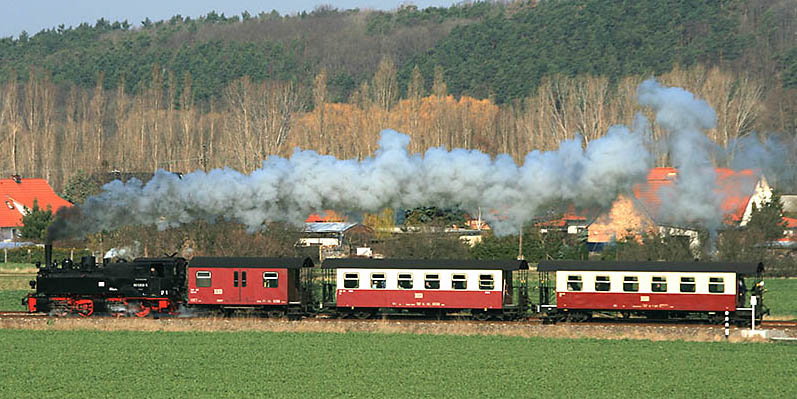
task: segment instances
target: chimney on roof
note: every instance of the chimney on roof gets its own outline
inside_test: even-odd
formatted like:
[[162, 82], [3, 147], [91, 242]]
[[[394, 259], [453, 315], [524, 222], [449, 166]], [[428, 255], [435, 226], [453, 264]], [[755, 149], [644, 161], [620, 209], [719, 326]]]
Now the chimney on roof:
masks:
[[14, 180], [13, 181], [19, 184], [21, 184], [21, 176], [17, 174], [15, 174], [10, 177]]

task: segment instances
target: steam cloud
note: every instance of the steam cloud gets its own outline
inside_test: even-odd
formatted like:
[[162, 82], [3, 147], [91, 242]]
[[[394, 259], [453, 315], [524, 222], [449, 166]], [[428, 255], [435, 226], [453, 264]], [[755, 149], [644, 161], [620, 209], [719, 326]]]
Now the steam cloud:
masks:
[[[114, 181], [105, 185], [101, 194], [88, 198], [83, 205], [60, 210], [48, 233], [49, 240], [76, 237], [103, 230], [112, 230], [125, 225], [157, 225], [161, 230], [198, 220], [215, 221], [218, 217], [243, 223], [251, 232], [262, 229], [270, 222], [279, 221], [300, 224], [309, 213], [325, 209], [354, 213], [378, 211], [383, 208], [411, 208], [419, 206], [458, 207], [471, 211], [482, 208], [484, 217], [498, 234], [516, 233], [521, 225], [535, 217], [543, 207], [553, 203], [607, 206], [621, 192], [644, 180], [652, 164], [649, 137], [649, 122], [639, 113], [632, 127], [612, 126], [603, 137], [592, 141], [583, 149], [581, 137], [562, 142], [556, 151], [531, 151], [520, 166], [508, 155], [491, 156], [476, 150], [430, 148], [423, 155], [408, 153], [409, 136], [390, 130], [383, 130], [375, 156], [361, 160], [341, 160], [311, 151], [296, 150], [290, 158], [273, 156], [264, 161], [262, 167], [247, 175], [228, 168], [193, 172], [181, 177], [160, 169], [146, 185], [134, 178], [126, 183]], [[722, 199], [714, 188], [717, 182], [710, 156], [717, 148], [701, 131], [714, 127], [716, 116], [710, 106], [683, 89], [663, 87], [651, 78], [638, 87], [639, 103], [654, 108], [657, 123], [671, 132], [666, 143], [675, 166], [679, 168], [678, 182], [668, 191], [663, 214], [671, 215], [672, 222], [688, 222], [714, 228], [722, 219], [720, 207]], [[743, 143], [751, 148], [743, 159], [762, 160], [769, 150], [751, 141]]]

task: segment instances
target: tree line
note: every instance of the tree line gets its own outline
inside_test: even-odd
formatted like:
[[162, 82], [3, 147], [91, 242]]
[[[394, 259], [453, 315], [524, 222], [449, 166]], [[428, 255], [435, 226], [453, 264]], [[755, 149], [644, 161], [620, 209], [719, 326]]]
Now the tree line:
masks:
[[[258, 82], [246, 75], [223, 87], [221, 98], [199, 105], [192, 96], [193, 80], [189, 73], [182, 76], [153, 67], [150, 86], [131, 94], [121, 84], [111, 91], [104, 88], [102, 72], [94, 89], [55, 85], [48, 74], [33, 70], [27, 81], [9, 81], [0, 87], [0, 139], [7, 155], [0, 160], [2, 174], [44, 177], [60, 192], [77, 172], [151, 172], [159, 168], [180, 172], [225, 167], [251, 173], [269, 155], [289, 156], [296, 146], [341, 158], [362, 158], [372, 155], [382, 129], [395, 129], [411, 136], [410, 151], [422, 152], [431, 147], [477, 149], [490, 154], [510, 154], [519, 164], [530, 150], [554, 150], [561, 141], [580, 135], [585, 144], [603, 135], [612, 124], [632, 124], [636, 112], [651, 113], [636, 104], [635, 87], [648, 76], [630, 75], [613, 85], [607, 77], [587, 75], [572, 77], [556, 75], [543, 79], [534, 95], [502, 105], [491, 100], [450, 94], [441, 67], [433, 73], [432, 93], [426, 94], [421, 88], [424, 77], [417, 67], [406, 91], [399, 90], [397, 65], [389, 58], [382, 59], [373, 78], [360, 84], [347, 104], [330, 101], [326, 70], [320, 72], [309, 89], [289, 81], [269, 80]], [[718, 126], [707, 133], [721, 148], [738, 138], [757, 134], [766, 118], [782, 118], [774, 123], [786, 125], [793, 114], [767, 112], [771, 100], [760, 81], [720, 68], [697, 65], [687, 69], [677, 68], [658, 77], [663, 84], [682, 87], [705, 99], [718, 113]], [[669, 165], [665, 148], [651, 146], [660, 166]], [[162, 80], [182, 81], [183, 91], [177, 92], [172, 85], [161, 85]], [[667, 133], [654, 126], [650, 134], [658, 139]], [[733, 159], [717, 159], [719, 167]]]
[[[410, 151], [421, 152], [434, 146], [475, 149], [491, 154], [509, 154], [519, 163], [530, 150], [554, 150], [561, 141], [580, 135], [585, 144], [603, 135], [614, 124], [632, 125], [636, 112], [651, 113], [636, 104], [635, 87], [648, 76], [632, 74], [613, 84], [607, 77], [587, 75], [572, 77], [557, 75], [544, 78], [533, 95], [508, 103], [498, 104], [491, 100], [450, 94], [441, 67], [434, 70], [431, 94], [422, 91], [423, 76], [417, 67], [406, 91], [399, 90], [397, 65], [389, 58], [382, 59], [373, 78], [360, 84], [347, 104], [330, 101], [326, 70], [322, 70], [308, 89], [290, 81], [268, 80], [258, 82], [246, 75], [223, 87], [221, 98], [201, 106], [192, 97], [193, 79], [189, 73], [182, 76], [153, 67], [150, 86], [131, 94], [121, 84], [111, 91], [104, 88], [102, 72], [94, 89], [54, 85], [48, 74], [33, 70], [28, 81], [9, 81], [0, 87], [0, 129], [7, 156], [0, 160], [0, 169], [6, 175], [15, 174], [47, 178], [59, 192], [77, 172], [150, 172], [160, 168], [178, 172], [227, 167], [251, 173], [269, 155], [289, 156], [296, 146], [341, 158], [362, 158], [373, 154], [381, 129], [394, 129], [411, 135]], [[787, 126], [795, 116], [785, 112], [773, 112], [772, 106], [786, 107], [785, 103], [773, 104], [761, 81], [717, 67], [698, 65], [685, 69], [677, 67], [658, 77], [663, 84], [684, 87], [707, 101], [718, 113], [718, 126], [707, 134], [721, 148], [741, 137], [755, 135], [766, 122]], [[660, 166], [669, 165], [665, 148], [650, 146]], [[182, 81], [183, 91], [177, 92], [172, 85], [161, 85], [163, 80]], [[654, 126], [650, 132], [655, 140], [667, 134]], [[733, 159], [717, 159], [719, 167]]]

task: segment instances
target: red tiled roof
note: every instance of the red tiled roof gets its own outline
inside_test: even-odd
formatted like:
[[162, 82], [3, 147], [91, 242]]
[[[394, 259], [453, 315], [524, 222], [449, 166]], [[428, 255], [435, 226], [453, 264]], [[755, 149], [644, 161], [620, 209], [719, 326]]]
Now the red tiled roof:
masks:
[[15, 227], [22, 226], [22, 207], [33, 208], [34, 199], [36, 200], [40, 209], [47, 209], [48, 204], [54, 213], [59, 208], [66, 206], [69, 208], [72, 204], [58, 196], [49, 185], [45, 179], [22, 178], [18, 184], [14, 179], [8, 179], [0, 179], [0, 199], [2, 202], [0, 205], [0, 227]]
[[783, 217], [783, 219], [786, 223], [786, 228], [789, 229], [793, 229], [797, 228], [797, 218], [785, 217]]
[[[723, 194], [724, 199], [721, 205], [722, 210], [732, 221], [737, 222], [742, 219], [746, 208], [755, 189], [757, 178], [752, 170], [735, 171], [724, 168], [716, 168], [717, 190]], [[637, 184], [634, 188], [634, 195], [653, 218], [657, 219], [659, 208], [662, 203], [658, 193], [662, 187], [672, 186], [677, 178], [678, 169], [667, 167], [659, 167], [650, 170], [647, 183]]]
[[561, 217], [554, 219], [540, 222], [536, 224], [537, 226], [556, 227], [566, 227], [570, 223], [586, 223], [587, 219], [587, 211], [583, 209], [576, 210], [574, 204], [569, 204], [567, 211], [564, 212]]
[[332, 210], [326, 210], [324, 211], [310, 214], [305, 221], [307, 223], [335, 222], [345, 222], [346, 218], [340, 215], [336, 212]]

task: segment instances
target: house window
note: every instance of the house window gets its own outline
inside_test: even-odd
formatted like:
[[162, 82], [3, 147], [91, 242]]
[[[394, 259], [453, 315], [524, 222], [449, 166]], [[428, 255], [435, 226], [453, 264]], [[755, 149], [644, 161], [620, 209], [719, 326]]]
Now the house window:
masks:
[[345, 273], [344, 276], [344, 288], [358, 288], [359, 286], [359, 274], [357, 273]]
[[467, 278], [466, 274], [453, 274], [452, 277], [452, 289], [459, 290], [463, 290], [467, 289]]
[[610, 289], [610, 277], [608, 276], [596, 276], [595, 283], [595, 291], [609, 291]]
[[494, 279], [493, 275], [489, 274], [481, 274], [479, 277], [479, 289], [482, 290], [493, 290], [494, 288]]
[[666, 277], [660, 276], [653, 276], [652, 279], [652, 283], [651, 288], [652, 292], [667, 292], [667, 281]]
[[398, 280], [397, 284], [400, 289], [412, 289], [413, 287], [413, 283], [412, 274], [410, 273], [399, 273], [398, 276]]
[[196, 286], [199, 287], [211, 287], [211, 272], [209, 271], [199, 271], [197, 272], [196, 273]]
[[424, 283], [424, 287], [427, 289], [439, 289], [440, 287], [440, 282], [439, 275], [437, 274], [426, 274], [425, 277]]
[[582, 289], [582, 277], [579, 275], [568, 275], [567, 280], [567, 291], [581, 291]]
[[686, 292], [691, 293], [695, 292], [695, 278], [693, 277], [681, 277], [680, 282], [680, 292]]
[[264, 272], [263, 277], [264, 284], [264, 288], [278, 288], [279, 284], [278, 273], [276, 272]]
[[636, 292], [639, 290], [638, 277], [636, 276], [626, 276], [624, 277], [623, 286], [623, 291], [630, 292]]
[[710, 277], [709, 282], [709, 292], [712, 293], [724, 293], [724, 278], [720, 277]]
[[386, 281], [385, 274], [383, 273], [372, 273], [371, 276], [371, 288], [376, 289], [382, 289], [386, 288]]

